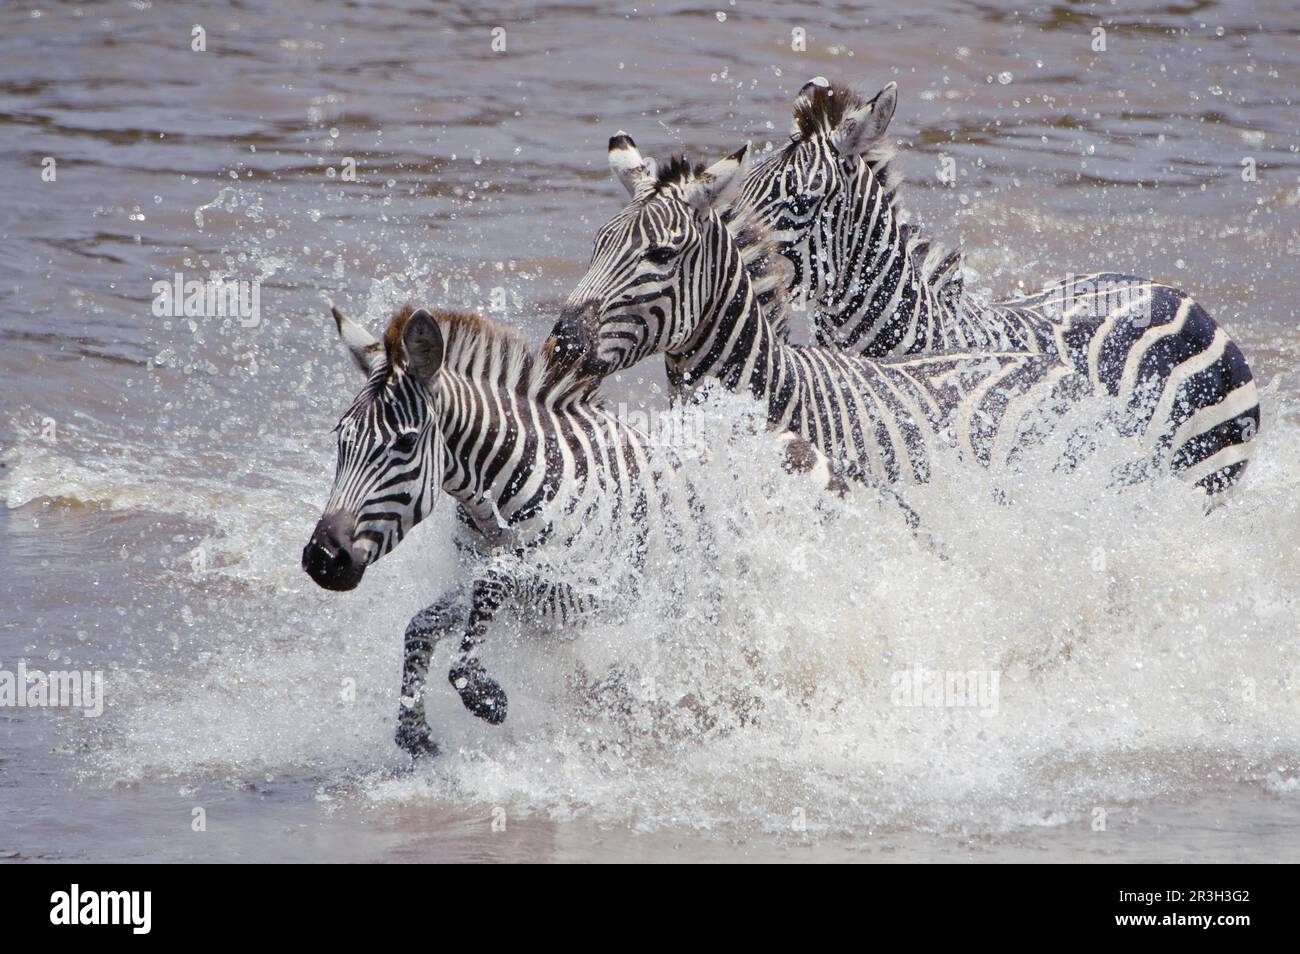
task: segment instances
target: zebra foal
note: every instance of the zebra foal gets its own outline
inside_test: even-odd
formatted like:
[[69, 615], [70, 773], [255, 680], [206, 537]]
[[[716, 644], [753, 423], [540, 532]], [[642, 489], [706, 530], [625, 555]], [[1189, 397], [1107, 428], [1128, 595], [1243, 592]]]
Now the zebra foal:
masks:
[[[581, 374], [551, 347], [537, 353], [512, 329], [468, 313], [405, 308], [392, 317], [381, 341], [334, 310], [336, 329], [367, 382], [339, 421], [336, 471], [328, 502], [302, 554], [303, 569], [323, 588], [349, 591], [361, 583], [366, 567], [392, 550], [434, 507], [444, 492], [457, 502], [461, 545], [470, 567], [449, 591], [413, 618], [407, 630], [396, 742], [412, 754], [434, 754], [422, 698], [432, 649], [446, 636], [460, 635], [459, 654], [448, 675], [468, 710], [495, 725], [507, 717], [507, 695], [477, 659], [477, 650], [497, 612], [508, 606], [539, 623], [578, 623], [615, 607], [606, 583], [617, 568], [621, 586], [634, 586], [654, 533], [675, 550], [708, 554], [712, 545], [689, 483], [647, 437], [592, 397], [597, 381]], [[793, 434], [776, 435], [789, 470], [806, 473], [828, 488], [842, 488], [824, 459]], [[530, 558], [545, 547], [576, 549], [586, 555], [591, 574], [562, 578]]]

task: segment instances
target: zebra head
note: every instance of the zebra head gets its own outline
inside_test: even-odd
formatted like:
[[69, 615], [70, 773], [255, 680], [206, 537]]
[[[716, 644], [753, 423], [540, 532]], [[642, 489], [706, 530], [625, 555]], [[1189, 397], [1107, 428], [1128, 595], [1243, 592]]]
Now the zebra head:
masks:
[[705, 169], [691, 166], [684, 158], [675, 158], [656, 172], [653, 161], [642, 158], [630, 136], [620, 132], [609, 141], [610, 166], [634, 200], [598, 231], [589, 268], [564, 307], [552, 333], [552, 341], [561, 354], [582, 355], [581, 374], [599, 377], [628, 367], [655, 352], [675, 351], [689, 340], [705, 318], [698, 303], [716, 298], [705, 286], [726, 281], [715, 267], [717, 233], [727, 231], [718, 217], [744, 178], [747, 146]]
[[849, 88], [818, 77], [806, 84], [796, 98], [790, 144], [757, 163], [747, 178], [735, 203], [735, 211], [754, 211], [770, 229], [796, 271], [795, 286], [812, 292], [836, 258], [830, 245], [837, 230], [861, 226], [856, 207], [866, 197], [877, 198], [888, 191], [887, 183], [873, 181], [871, 155], [889, 150], [884, 137], [895, 110], [898, 88], [892, 81], [867, 102]]
[[336, 426], [338, 451], [333, 487], [324, 512], [302, 554], [302, 567], [321, 587], [333, 590], [351, 590], [359, 584], [366, 567], [394, 548], [406, 533], [433, 510], [445, 473], [438, 380], [445, 352], [444, 338], [435, 319], [423, 309], [411, 313], [409, 309], [395, 316], [382, 342], [333, 309], [337, 330], [358, 368], [367, 376], [367, 382]]

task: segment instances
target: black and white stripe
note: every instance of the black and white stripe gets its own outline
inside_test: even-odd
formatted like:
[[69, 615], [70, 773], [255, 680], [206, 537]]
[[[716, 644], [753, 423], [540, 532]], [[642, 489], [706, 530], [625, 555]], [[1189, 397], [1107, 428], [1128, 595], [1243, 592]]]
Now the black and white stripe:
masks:
[[601, 603], [599, 581], [552, 579], [531, 569], [527, 553], [545, 544], [570, 545], [579, 535], [627, 558], [627, 566], [635, 567], [644, 552], [648, 527], [668, 521], [676, 529], [672, 471], [653, 468], [648, 440], [591, 399], [591, 385], [565, 372], [509, 330], [468, 314], [406, 310], [393, 319], [382, 343], [336, 313], [339, 328], [369, 380], [338, 425], [338, 467], [325, 515], [343, 514], [356, 521], [351, 535], [352, 559], [362, 568], [386, 554], [448, 494], [459, 504], [462, 548], [469, 557], [470, 572], [442, 597], [414, 618], [407, 630], [398, 742], [412, 752], [431, 751], [422, 697], [429, 658], [437, 641], [459, 632], [461, 653], [448, 675], [469, 709], [489, 721], [500, 722], [506, 715], [506, 695], [479, 664], [475, 651], [497, 611], [508, 605], [535, 622], [565, 624], [589, 615]]
[[[804, 86], [797, 100], [790, 144], [754, 164], [729, 215], [756, 217], [774, 231], [782, 255], [793, 265], [789, 293], [813, 308], [815, 340], [825, 346], [872, 358], [958, 350], [1018, 351], [1056, 355], [1086, 377], [1096, 391], [1126, 400], [1135, 390], [1165, 403], [1150, 417], [1168, 423], [1174, 467], [1213, 491], [1233, 481], [1246, 465], [1247, 447], [1260, 425], [1257, 392], [1245, 357], [1200, 305], [1179, 289], [1135, 277], [1105, 273], [1060, 281], [1029, 297], [987, 305], [976, 304], [963, 292], [960, 254], [944, 255], [901, 220], [892, 148], [885, 136], [896, 103], [897, 89], [892, 83], [868, 101], [847, 87], [817, 79]], [[1122, 288], [1123, 296], [1102, 295], [1097, 287]]]

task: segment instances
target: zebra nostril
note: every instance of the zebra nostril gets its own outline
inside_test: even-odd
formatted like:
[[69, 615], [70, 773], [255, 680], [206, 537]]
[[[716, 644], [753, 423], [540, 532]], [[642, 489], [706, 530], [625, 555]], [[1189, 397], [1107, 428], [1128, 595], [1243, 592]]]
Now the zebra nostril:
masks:
[[302, 568], [322, 587], [334, 590], [350, 590], [360, 582], [366, 565], [355, 558], [352, 549], [352, 542], [357, 519], [349, 514], [336, 511], [322, 516], [302, 554]]

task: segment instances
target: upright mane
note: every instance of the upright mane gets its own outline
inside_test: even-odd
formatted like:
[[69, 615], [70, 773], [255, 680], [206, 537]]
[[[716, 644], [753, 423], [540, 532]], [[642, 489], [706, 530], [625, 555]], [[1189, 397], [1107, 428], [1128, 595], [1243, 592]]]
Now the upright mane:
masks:
[[[962, 296], [961, 251], [946, 253], [940, 245], [923, 238], [916, 225], [906, 222], [907, 212], [900, 207], [899, 191], [903, 178], [895, 163], [896, 151], [890, 142], [884, 141], [870, 149], [861, 157], [870, 170], [892, 212], [898, 220], [910, 259], [916, 263], [922, 280], [939, 299], [954, 305]], [[796, 100], [791, 141], [784, 151], [790, 157], [800, 144], [817, 136], [829, 136], [848, 114], [866, 105], [868, 100], [851, 87], [837, 82], [819, 84], [814, 81]]]
[[704, 171], [705, 167], [703, 163], [692, 164], [684, 155], [669, 156], [669, 160], [659, 167], [656, 174], [653, 194], [660, 192], [665, 185], [683, 184]]
[[[444, 309], [428, 309], [443, 334], [445, 342], [444, 369], [467, 378], [482, 374], [493, 352], [498, 355], [505, 377], [515, 380], [517, 392], [547, 403], [555, 403], [576, 398], [590, 399], [600, 381], [577, 374], [577, 361], [563, 361], [554, 346], [536, 350], [526, 337], [515, 328], [470, 312]], [[408, 303], [392, 315], [382, 338], [389, 369], [404, 368], [406, 361], [402, 340], [405, 327], [417, 307]]]
[[813, 90], [800, 96], [796, 103], [794, 118], [796, 126], [795, 132], [801, 139], [808, 139], [820, 132], [828, 133], [834, 130], [846, 115], [866, 105], [867, 100], [854, 89], [838, 82], [823, 84], [816, 81], [810, 84]]

